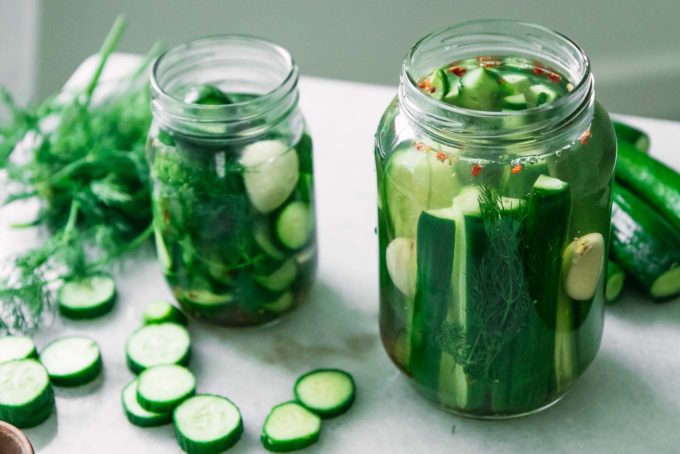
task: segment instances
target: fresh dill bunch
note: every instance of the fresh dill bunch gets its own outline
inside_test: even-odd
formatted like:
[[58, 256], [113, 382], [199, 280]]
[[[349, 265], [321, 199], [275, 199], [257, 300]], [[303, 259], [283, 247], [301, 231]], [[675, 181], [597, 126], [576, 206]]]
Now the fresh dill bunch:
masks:
[[148, 165], [145, 156], [145, 140], [151, 120], [147, 76], [148, 65], [158, 53], [156, 45], [133, 74], [117, 82], [110, 95], [100, 102], [93, 103], [93, 96], [108, 58], [121, 39], [126, 21], [119, 16], [101, 47], [99, 63], [88, 84], [80, 91], [54, 94], [36, 109], [19, 109], [7, 92], [2, 91], [2, 100], [10, 115], [8, 123], [0, 128], [0, 168], [4, 174], [7, 189], [2, 201], [4, 205], [33, 197], [40, 201], [40, 209], [34, 221], [18, 227], [43, 227], [49, 235], [42, 245], [6, 260], [0, 275], [0, 332], [29, 332], [37, 327], [51, 309], [55, 285], [64, 280], [79, 279], [110, 268], [119, 259], [147, 242], [152, 233], [152, 216]]
[[503, 350], [520, 332], [524, 325], [532, 303], [529, 293], [522, 257], [523, 227], [526, 215], [523, 205], [510, 209], [496, 190], [484, 185], [480, 190], [479, 205], [484, 228], [486, 244], [482, 257], [474, 268], [469, 272], [467, 284], [470, 290], [466, 311], [469, 315], [465, 323], [445, 322], [436, 338], [442, 350], [450, 353], [472, 378], [492, 381], [494, 361]]

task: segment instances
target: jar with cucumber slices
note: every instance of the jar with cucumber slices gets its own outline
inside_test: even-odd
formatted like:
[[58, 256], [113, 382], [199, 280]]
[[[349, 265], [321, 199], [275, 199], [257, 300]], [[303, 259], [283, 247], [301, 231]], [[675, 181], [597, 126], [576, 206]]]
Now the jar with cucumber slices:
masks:
[[390, 357], [422, 394], [450, 411], [477, 418], [507, 418], [536, 412], [558, 401], [593, 360], [600, 346], [603, 324], [604, 292], [616, 145], [609, 115], [596, 100], [589, 61], [582, 49], [562, 35], [540, 26], [510, 21], [470, 21], [424, 37], [410, 50], [404, 61], [398, 95], [388, 107], [377, 130], [375, 152], [379, 195], [380, 315], [381, 338]]
[[308, 291], [314, 278], [317, 262], [312, 162], [312, 143], [298, 105], [298, 70], [289, 53], [275, 44], [255, 38], [235, 35], [202, 39], [174, 48], [160, 57], [154, 66], [151, 81], [153, 120], [147, 144], [153, 189], [154, 225], [158, 259], [175, 296], [188, 314], [207, 321], [228, 326], [254, 325], [273, 320], [297, 306]]

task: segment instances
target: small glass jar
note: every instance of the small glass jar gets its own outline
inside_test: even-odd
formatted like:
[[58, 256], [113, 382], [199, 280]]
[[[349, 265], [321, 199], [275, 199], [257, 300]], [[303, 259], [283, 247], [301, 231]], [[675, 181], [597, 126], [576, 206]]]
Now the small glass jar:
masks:
[[[616, 151], [615, 138], [607, 112], [595, 101], [593, 80], [587, 55], [565, 36], [539, 26], [504, 20], [483, 20], [464, 23], [424, 37], [408, 52], [403, 65], [398, 95], [388, 107], [377, 130], [375, 152], [379, 196], [380, 322], [382, 342], [390, 357], [422, 394], [452, 412], [479, 418], [507, 418], [535, 412], [556, 402], [592, 362], [599, 348], [603, 325], [605, 267], [610, 226], [611, 192]], [[527, 97], [562, 85], [563, 94], [555, 99], [540, 95], [518, 109], [504, 107], [519, 98], [493, 100], [474, 91], [487, 89], [481, 78], [461, 79], [473, 67], [492, 69], [501, 94], [513, 83], [522, 83]], [[463, 107], [443, 101], [448, 96], [468, 96], [458, 101], [483, 107]], [[496, 76], [510, 66], [519, 76]], [[481, 98], [504, 108], [484, 109]], [[427, 76], [442, 67], [439, 76]], [[447, 93], [436, 93], [445, 86]]]
[[255, 325], [272, 320], [296, 307], [308, 291], [313, 281], [317, 262], [311, 140], [298, 105], [298, 69], [287, 50], [267, 41], [249, 36], [226, 35], [201, 39], [174, 48], [162, 55], [154, 65], [151, 82], [153, 120], [147, 146], [153, 183], [153, 214], [158, 258], [175, 298], [189, 314], [206, 321], [227, 326]]

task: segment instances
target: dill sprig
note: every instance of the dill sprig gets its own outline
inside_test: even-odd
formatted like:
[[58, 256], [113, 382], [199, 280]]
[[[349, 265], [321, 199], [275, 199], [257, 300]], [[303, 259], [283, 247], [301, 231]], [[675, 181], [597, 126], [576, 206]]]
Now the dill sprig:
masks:
[[480, 191], [479, 204], [485, 232], [486, 246], [478, 265], [471, 270], [468, 276], [468, 285], [470, 289], [466, 311], [469, 315], [464, 323], [445, 322], [437, 338], [438, 343], [444, 351], [449, 352], [471, 377], [488, 381], [492, 380], [494, 361], [503, 350], [521, 331], [532, 303], [529, 293], [521, 255], [522, 227], [526, 213], [522, 207], [511, 210], [505, 206], [503, 199], [497, 191], [489, 187], [483, 186]]
[[6, 205], [23, 199], [36, 198], [40, 201], [40, 209], [34, 221], [16, 227], [42, 227], [49, 233], [42, 245], [6, 259], [0, 270], [0, 332], [30, 332], [51, 316], [55, 286], [64, 280], [80, 278], [109, 269], [117, 261], [146, 243], [152, 234], [149, 172], [144, 150], [147, 131], [151, 120], [146, 74], [149, 64], [158, 52], [158, 46], [154, 47], [134, 73], [110, 86], [111, 94], [101, 101], [94, 102], [94, 95], [100, 85], [100, 77], [110, 55], [118, 45], [125, 28], [125, 19], [118, 17], [99, 51], [99, 62], [90, 80], [81, 91], [67, 93], [62, 91], [52, 96], [36, 108], [19, 109], [6, 91], [2, 91], [1, 100], [11, 116], [6, 125], [0, 125], [0, 165], [6, 181], [6, 193], [1, 201]]

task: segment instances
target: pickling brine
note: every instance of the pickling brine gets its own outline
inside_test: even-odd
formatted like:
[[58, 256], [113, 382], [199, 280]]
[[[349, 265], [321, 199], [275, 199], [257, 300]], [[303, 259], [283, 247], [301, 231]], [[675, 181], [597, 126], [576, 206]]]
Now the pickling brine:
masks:
[[[379, 191], [380, 313], [381, 336], [388, 354], [422, 394], [454, 412], [481, 418], [500, 418], [532, 413], [557, 401], [590, 364], [598, 351], [602, 332], [605, 272], [611, 208], [611, 190], [616, 147], [610, 120], [604, 109], [594, 100], [593, 84], [586, 55], [565, 37], [540, 27], [508, 21], [482, 21], [463, 24], [423, 38], [406, 57], [399, 94], [384, 114], [377, 133], [376, 158]], [[541, 50], [532, 41], [541, 39]], [[503, 45], [511, 37], [514, 46]]]

